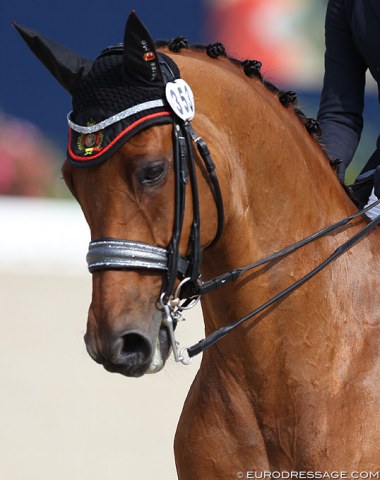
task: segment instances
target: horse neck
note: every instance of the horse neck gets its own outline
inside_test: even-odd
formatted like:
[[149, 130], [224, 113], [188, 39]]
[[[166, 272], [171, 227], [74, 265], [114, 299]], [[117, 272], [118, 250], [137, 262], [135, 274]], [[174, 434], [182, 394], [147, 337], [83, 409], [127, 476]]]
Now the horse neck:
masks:
[[[332, 223], [354, 211], [354, 207], [339, 184], [322, 150], [308, 134], [293, 111], [286, 110], [274, 96], [265, 90], [262, 85], [257, 85], [249, 99], [244, 95], [239, 107], [219, 126], [219, 145], [224, 145], [224, 160], [215, 158], [222, 179], [226, 209], [226, 219], [224, 232], [219, 244], [204, 255], [204, 278], [209, 278], [254, 261], [289, 245]], [[254, 273], [247, 274], [237, 281], [209, 295], [202, 303], [204, 313], [206, 333], [237, 320], [311, 270], [319, 259], [323, 259], [346, 238], [342, 237], [324, 239], [295, 253], [277, 264]], [[300, 293], [292, 295], [276, 308], [263, 314], [263, 320], [253, 330], [251, 321], [220, 342], [213, 352], [231, 358], [231, 353], [240, 351], [240, 358], [249, 357], [250, 361], [272, 339], [276, 338], [276, 342], [287, 341], [308, 330], [322, 301], [326, 303], [319, 313], [324, 320], [332, 316], [333, 302], [329, 302], [326, 293], [331, 277], [321, 274], [317, 281], [311, 281], [302, 294], [306, 294], [306, 301], [300, 301]], [[294, 319], [301, 316], [302, 320], [294, 330]], [[266, 350], [273, 351], [273, 344]], [[306, 309], [314, 314], [304, 313]]]

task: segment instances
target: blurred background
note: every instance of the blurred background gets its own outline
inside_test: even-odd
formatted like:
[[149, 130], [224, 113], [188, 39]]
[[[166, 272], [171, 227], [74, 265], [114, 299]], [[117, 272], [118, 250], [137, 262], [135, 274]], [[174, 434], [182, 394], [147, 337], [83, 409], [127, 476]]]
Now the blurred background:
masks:
[[[186, 369], [171, 362], [161, 374], [135, 381], [106, 373], [87, 356], [82, 339], [91, 291], [90, 277], [86, 270], [85, 259], [89, 233], [79, 208], [71, 199], [60, 177], [60, 168], [65, 155], [67, 131], [66, 115], [71, 109], [69, 96], [30, 52], [11, 25], [13, 21], [29, 26], [90, 58], [95, 58], [104, 47], [121, 41], [126, 17], [134, 8], [157, 40], [183, 35], [192, 43], [224, 42], [229, 54], [242, 59], [262, 60], [264, 76], [281, 88], [295, 90], [299, 96], [299, 107], [309, 116], [316, 116], [323, 77], [324, 23], [326, 0], [171, 0], [165, 2], [120, 0], [81, 2], [70, 0], [63, 2], [15, 0], [0, 3], [0, 45], [2, 62], [0, 80], [0, 296], [1, 306], [0, 375], [1, 379], [0, 440], [0, 477], [15, 480], [45, 480], [49, 479], [102, 480], [115, 477], [169, 479], [176, 478], [171, 443], [186, 393], [197, 370], [198, 362]], [[347, 174], [351, 182], [373, 150], [379, 129], [377, 92], [369, 78], [366, 95], [365, 126], [360, 147]], [[184, 345], [203, 337], [202, 319], [198, 309], [182, 332]]]

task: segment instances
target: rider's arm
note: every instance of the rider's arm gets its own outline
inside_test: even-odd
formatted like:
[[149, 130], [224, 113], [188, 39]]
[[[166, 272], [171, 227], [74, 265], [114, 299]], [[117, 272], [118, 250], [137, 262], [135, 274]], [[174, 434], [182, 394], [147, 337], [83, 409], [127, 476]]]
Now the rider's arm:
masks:
[[345, 0], [330, 0], [327, 9], [325, 29], [326, 50], [325, 55], [325, 75], [318, 116], [322, 132], [322, 141], [330, 158], [342, 160], [342, 173], [352, 159], [359, 142], [363, 124], [362, 111], [363, 113], [365, 77], [366, 65], [354, 43], [350, 23], [350, 18], [346, 9]]

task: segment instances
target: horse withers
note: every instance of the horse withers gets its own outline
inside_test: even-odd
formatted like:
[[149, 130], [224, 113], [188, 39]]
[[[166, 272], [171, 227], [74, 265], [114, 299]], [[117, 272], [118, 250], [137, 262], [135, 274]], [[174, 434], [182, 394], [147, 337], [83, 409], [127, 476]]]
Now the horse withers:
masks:
[[[62, 170], [66, 182], [82, 208], [92, 233], [88, 261], [93, 277], [93, 291], [85, 340], [90, 355], [108, 370], [135, 377], [162, 369], [172, 347], [177, 359], [185, 362], [186, 352], [177, 349], [174, 331], [182, 307], [203, 294], [207, 281], [211, 291], [201, 299], [208, 342], [199, 371], [186, 400], [174, 441], [179, 479], [247, 478], [259, 472], [306, 472], [310, 475], [326, 472], [363, 472], [378, 476], [380, 460], [380, 395], [379, 328], [380, 312], [378, 264], [379, 234], [372, 226], [362, 215], [354, 215], [355, 206], [339, 183], [321, 147], [308, 132], [315, 124], [299, 116], [291, 95], [279, 91], [261, 77], [258, 62], [239, 62], [229, 59], [219, 43], [206, 49], [187, 47], [182, 38], [157, 49], [146, 29], [132, 12], [126, 26], [124, 43], [107, 49], [93, 63], [22, 26], [17, 28], [30, 46], [73, 97], [73, 110], [69, 116], [68, 156]], [[230, 276], [222, 274], [249, 263], [259, 267]], [[255, 261], [278, 251], [284, 251], [263, 264]], [[311, 240], [290, 251], [285, 248], [311, 236]], [[221, 329], [247, 318], [228, 334]], [[334, 230], [323, 231], [330, 225], [338, 225]]]

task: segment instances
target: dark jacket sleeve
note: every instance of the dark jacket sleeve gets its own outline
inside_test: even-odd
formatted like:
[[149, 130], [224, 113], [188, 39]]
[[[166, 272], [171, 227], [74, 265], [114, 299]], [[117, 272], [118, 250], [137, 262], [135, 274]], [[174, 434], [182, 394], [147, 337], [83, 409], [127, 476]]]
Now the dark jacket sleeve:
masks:
[[322, 133], [322, 140], [328, 154], [334, 159], [339, 158], [343, 163], [342, 173], [352, 159], [359, 142], [363, 124], [362, 116], [364, 103], [364, 95], [366, 64], [355, 46], [350, 25], [351, 18], [346, 9], [345, 0], [330, 0], [327, 9], [325, 28], [326, 49], [325, 54], [325, 75], [318, 116]]

